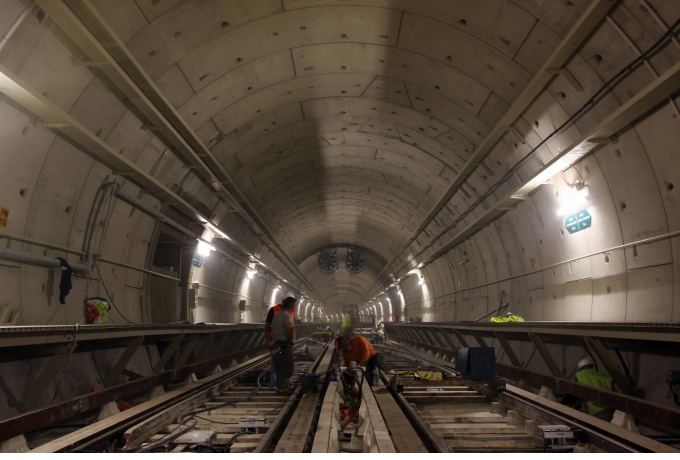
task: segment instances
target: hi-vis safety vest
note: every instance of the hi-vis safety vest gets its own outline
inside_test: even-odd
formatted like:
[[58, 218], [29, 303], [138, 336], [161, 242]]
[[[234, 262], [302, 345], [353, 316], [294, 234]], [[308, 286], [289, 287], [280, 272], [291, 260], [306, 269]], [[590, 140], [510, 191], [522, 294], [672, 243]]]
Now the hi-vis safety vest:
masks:
[[345, 328], [349, 328], [351, 325], [351, 315], [347, 314], [344, 314], [342, 320], [342, 327]]
[[[283, 310], [282, 306], [280, 305], [275, 305], [275, 306], [271, 308], [274, 310], [274, 316], [275, 316]], [[294, 310], [290, 312], [289, 313], [293, 319], [295, 314]]]
[[492, 322], [524, 322], [524, 318], [522, 316], [518, 315], [510, 315], [508, 316], [504, 316], [506, 317], [500, 316], [493, 317], [489, 320]]
[[[590, 368], [579, 371], [575, 375], [577, 382], [596, 388], [608, 390], [612, 391], [612, 379], [606, 375], [598, 372], [591, 368]], [[609, 409], [608, 407], [595, 404], [587, 400], [587, 411], [589, 415], [594, 415], [605, 409]]]

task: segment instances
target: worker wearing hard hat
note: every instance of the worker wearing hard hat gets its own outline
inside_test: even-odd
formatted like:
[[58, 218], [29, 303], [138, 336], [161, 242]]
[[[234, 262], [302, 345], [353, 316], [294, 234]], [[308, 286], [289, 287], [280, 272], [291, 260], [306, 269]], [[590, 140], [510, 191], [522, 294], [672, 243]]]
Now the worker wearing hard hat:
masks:
[[378, 344], [382, 344], [385, 342], [386, 338], [386, 333], [384, 323], [381, 322], [377, 327], [377, 329], [374, 334], [374, 339], [372, 343]]
[[[265, 333], [266, 347], [271, 350], [275, 340], [274, 332], [272, 326], [273, 321], [276, 316], [284, 310], [283, 305], [286, 301], [286, 299], [292, 299], [294, 304], [297, 302], [295, 294], [291, 292], [285, 292], [282, 297], [282, 303], [274, 306], [269, 309], [265, 323]], [[273, 391], [277, 389], [277, 371], [276, 369], [274, 355], [272, 355], [270, 370], [270, 375], [269, 390]], [[294, 309], [288, 313], [294, 321]], [[292, 379], [289, 384], [289, 388], [292, 388]]]
[[341, 324], [341, 334], [345, 336], [349, 335], [351, 333], [352, 325], [352, 317], [348, 310], [342, 317]]
[[294, 372], [294, 353], [293, 348], [295, 344], [295, 326], [293, 314], [297, 301], [293, 294], [288, 294], [284, 299], [281, 305], [282, 309], [274, 318], [271, 325], [274, 337], [274, 341], [271, 350], [277, 376], [277, 382], [276, 395], [282, 395], [289, 394], [290, 386]]
[[[613, 391], [613, 380], [608, 376], [595, 370], [595, 365], [593, 361], [590, 357], [585, 357], [578, 362], [577, 367], [576, 379], [579, 383], [593, 387], [606, 390]], [[587, 409], [587, 413], [603, 420], [607, 421], [611, 421], [615, 410], [586, 400]]]

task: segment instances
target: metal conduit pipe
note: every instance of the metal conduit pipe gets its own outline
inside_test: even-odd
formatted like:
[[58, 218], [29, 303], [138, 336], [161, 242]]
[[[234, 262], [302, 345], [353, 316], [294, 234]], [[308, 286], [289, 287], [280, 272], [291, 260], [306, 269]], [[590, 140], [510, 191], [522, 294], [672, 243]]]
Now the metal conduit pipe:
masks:
[[165, 223], [169, 225], [193, 239], [199, 239], [199, 236], [194, 233], [173, 220], [167, 217], [141, 201], [123, 191], [122, 190], [120, 184], [115, 184], [113, 191], [114, 195], [129, 204], [137, 208], [161, 222]]
[[[0, 260], [15, 262], [49, 268], [59, 269], [63, 268], [60, 261], [58, 259], [44, 256], [42, 256], [6, 248], [0, 248]], [[79, 263], [68, 263], [75, 273], [85, 273], [89, 271], [89, 266]]]
[[[107, 183], [98, 189], [96, 196], [98, 200], [94, 213], [91, 212], [88, 224], [87, 232], [85, 236], [85, 253], [91, 260], [94, 256], [92, 247], [97, 235], [97, 231], [100, 226], [100, 222], [104, 213], [105, 204], [108, 197], [108, 203], [110, 204], [113, 197], [113, 191], [115, 187], [116, 183]], [[108, 213], [106, 217], [108, 220]]]
[[19, 27], [25, 20], [31, 12], [35, 6], [35, 2], [31, 2], [31, 3], [14, 22], [11, 27], [3, 37], [0, 41], [0, 51], [2, 51], [10, 39], [14, 34]]

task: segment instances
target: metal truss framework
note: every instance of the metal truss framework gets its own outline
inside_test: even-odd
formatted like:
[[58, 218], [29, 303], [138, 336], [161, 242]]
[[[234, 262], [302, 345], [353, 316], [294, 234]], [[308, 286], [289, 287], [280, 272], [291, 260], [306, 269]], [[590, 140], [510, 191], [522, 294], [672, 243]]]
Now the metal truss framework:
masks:
[[[46, 363], [33, 383], [27, 387], [21, 399], [15, 397], [4, 384], [2, 389], [10, 400], [14, 400], [22, 414], [0, 421], [0, 442], [23, 433], [99, 407], [109, 402], [151, 390], [155, 387], [179, 381], [195, 373], [212, 371], [217, 366], [230, 366], [233, 362], [264, 353], [264, 329], [262, 324], [234, 325], [150, 325], [128, 326], [116, 325], [35, 326], [0, 327], [0, 362], [7, 362], [47, 358]], [[103, 382], [103, 390], [56, 403], [39, 409], [33, 409], [56, 377], [65, 370], [72, 353], [95, 352], [112, 349], [121, 350], [118, 359], [106, 372]], [[138, 350], [146, 347], [158, 347], [158, 359], [152, 366], [153, 376], [137, 376], [130, 382], [114, 385]], [[297, 337], [302, 338], [316, 331], [316, 324], [299, 324], [296, 328]]]
[[[428, 354], [428, 359], [439, 358], [450, 367], [455, 358], [458, 348], [474, 346], [488, 347], [496, 345], [498, 355], [503, 351], [512, 365], [496, 363], [496, 371], [499, 376], [518, 381], [522, 380], [535, 387], [547, 387], [557, 394], [569, 393], [582, 399], [598, 402], [632, 414], [640, 420], [659, 426], [680, 426], [680, 411], [636, 397], [640, 393], [626, 378], [619, 368], [613, 354], [618, 350], [662, 356], [680, 356], [680, 324], [616, 323], [525, 322], [521, 323], [463, 323], [387, 324], [389, 339], [400, 341], [416, 349], [415, 353]], [[586, 347], [598, 358], [623, 394], [594, 388], [568, 380], [566, 370], [560, 366], [549, 350], [555, 347]], [[552, 375], [543, 375], [526, 369], [527, 364], [518, 357], [521, 344], [533, 344], [531, 357], [536, 351], [542, 358]]]

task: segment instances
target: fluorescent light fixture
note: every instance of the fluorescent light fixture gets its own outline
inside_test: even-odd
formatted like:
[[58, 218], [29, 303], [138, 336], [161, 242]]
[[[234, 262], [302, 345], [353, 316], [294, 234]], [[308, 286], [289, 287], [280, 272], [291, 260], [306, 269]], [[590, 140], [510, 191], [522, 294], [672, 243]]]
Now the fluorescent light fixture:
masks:
[[204, 241], [200, 240], [198, 242], [197, 249], [196, 249], [198, 254], [202, 256], [206, 257], [210, 255], [211, 251], [214, 251], [216, 248], [212, 245]]

